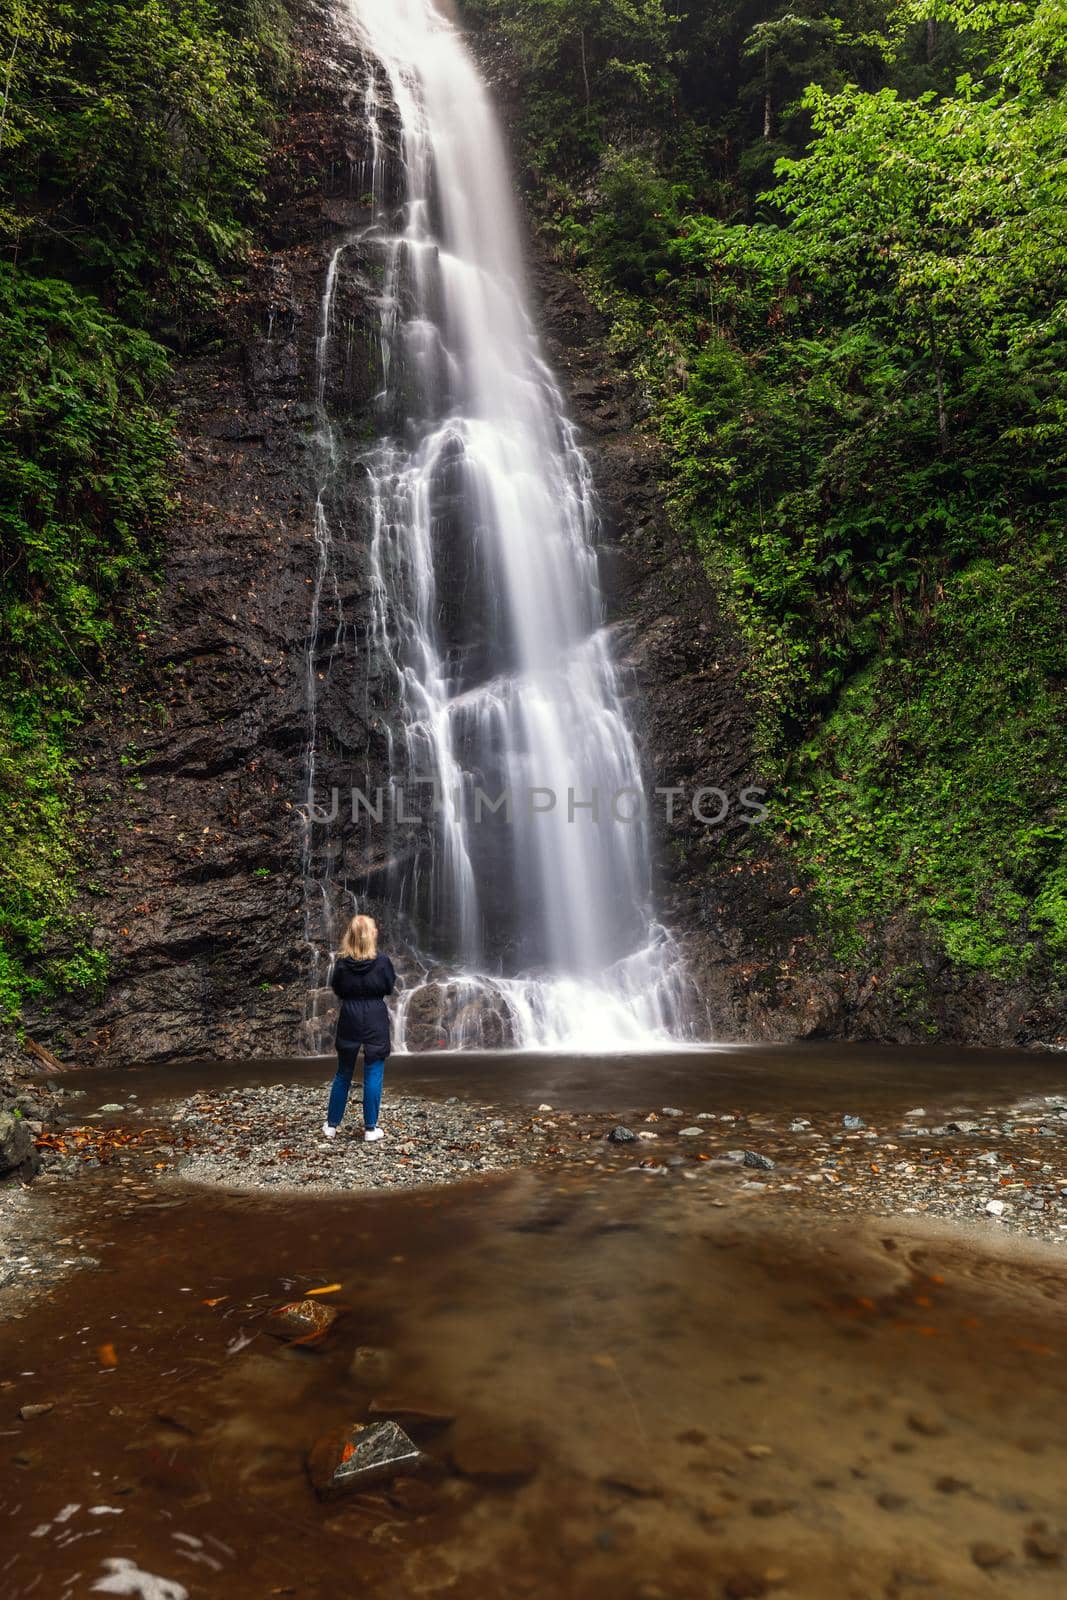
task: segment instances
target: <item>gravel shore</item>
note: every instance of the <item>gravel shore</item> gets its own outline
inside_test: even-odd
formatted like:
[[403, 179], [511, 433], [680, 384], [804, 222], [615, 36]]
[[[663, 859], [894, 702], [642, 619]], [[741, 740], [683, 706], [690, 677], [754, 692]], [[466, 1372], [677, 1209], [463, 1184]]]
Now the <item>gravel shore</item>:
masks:
[[960, 1108], [934, 1117], [921, 1106], [875, 1124], [849, 1112], [775, 1115], [671, 1106], [639, 1109], [624, 1117], [541, 1106], [536, 1112], [489, 1104], [389, 1096], [383, 1108], [384, 1141], [364, 1145], [358, 1114], [345, 1123], [335, 1142], [322, 1138], [323, 1090], [282, 1084], [193, 1095], [174, 1108], [175, 1144], [187, 1150], [176, 1168], [182, 1179], [236, 1189], [373, 1190], [439, 1185], [524, 1166], [593, 1170], [639, 1179], [706, 1185], [710, 1203], [766, 1202], [787, 1209], [836, 1214], [919, 1215], [1007, 1230], [1051, 1242], [1067, 1242], [1067, 1096], [1044, 1096], [1001, 1108]]
[[178, 1165], [182, 1179], [244, 1189], [279, 1187], [309, 1190], [378, 1189], [430, 1186], [537, 1162], [550, 1155], [543, 1129], [535, 1120], [509, 1117], [493, 1107], [452, 1099], [443, 1102], [390, 1095], [382, 1122], [385, 1138], [379, 1143], [364, 1143], [359, 1113], [347, 1117], [332, 1142], [322, 1135], [325, 1096], [321, 1089], [279, 1084], [273, 1086], [196, 1094], [174, 1108], [174, 1125], [191, 1149]]
[[325, 1085], [276, 1084], [196, 1093], [178, 1102], [140, 1111], [136, 1098], [97, 1106], [86, 1091], [68, 1091], [58, 1131], [42, 1132], [36, 1139], [45, 1170], [31, 1187], [10, 1181], [0, 1189], [0, 1315], [11, 1313], [70, 1271], [93, 1263], [81, 1240], [100, 1209], [145, 1203], [165, 1178], [247, 1192], [385, 1192], [466, 1182], [522, 1168], [628, 1184], [681, 1185], [711, 1206], [758, 1210], [767, 1216], [912, 1217], [968, 1226], [972, 1234], [1025, 1236], [1062, 1247], [1067, 1241], [1067, 1096], [1041, 1095], [1003, 1106], [912, 1107], [902, 1113], [865, 1118], [843, 1108], [774, 1113], [699, 1105], [642, 1107], [620, 1114], [542, 1105], [536, 1110], [486, 1102], [387, 1094], [381, 1122], [387, 1136], [378, 1144], [364, 1144], [357, 1099], [336, 1140], [322, 1137]]

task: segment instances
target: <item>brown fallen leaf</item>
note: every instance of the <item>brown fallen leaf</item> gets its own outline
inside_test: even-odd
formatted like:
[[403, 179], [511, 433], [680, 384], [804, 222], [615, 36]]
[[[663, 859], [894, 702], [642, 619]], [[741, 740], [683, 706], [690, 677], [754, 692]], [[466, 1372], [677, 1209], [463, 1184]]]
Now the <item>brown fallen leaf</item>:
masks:
[[98, 1349], [98, 1359], [102, 1367], [111, 1368], [117, 1367], [119, 1363], [114, 1344], [110, 1343], [104, 1343]]

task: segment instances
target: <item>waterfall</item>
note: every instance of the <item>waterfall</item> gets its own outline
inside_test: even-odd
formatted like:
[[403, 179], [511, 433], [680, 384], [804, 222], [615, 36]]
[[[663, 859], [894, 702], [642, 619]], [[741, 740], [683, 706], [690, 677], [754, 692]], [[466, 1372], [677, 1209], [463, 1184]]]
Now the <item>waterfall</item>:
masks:
[[370, 136], [361, 185], [369, 221], [336, 244], [327, 274], [318, 339], [320, 481], [308, 667], [308, 778], [313, 794], [318, 768], [317, 700], [348, 626], [335, 562], [346, 531], [330, 524], [328, 486], [346, 465], [325, 397], [325, 370], [338, 329], [335, 305], [339, 264], [356, 252], [373, 287], [379, 390], [375, 399], [377, 437], [360, 445], [356, 463], [370, 517], [370, 620], [366, 651], [392, 686], [387, 763], [396, 782], [433, 809], [422, 830], [401, 827], [373, 886], [335, 879], [329, 849], [319, 867], [307, 852], [308, 936], [323, 963], [344, 910], [385, 907], [391, 939], [407, 946], [406, 982], [394, 1016], [398, 1045], [515, 1046], [603, 1050], [651, 1047], [685, 1035], [690, 987], [677, 946], [652, 912], [649, 838], [639, 763], [611, 656], [597, 576], [597, 509], [590, 471], [529, 317], [516, 210], [501, 136], [485, 89], [457, 28], [427, 0], [338, 0], [367, 56], [367, 80], [352, 101]]

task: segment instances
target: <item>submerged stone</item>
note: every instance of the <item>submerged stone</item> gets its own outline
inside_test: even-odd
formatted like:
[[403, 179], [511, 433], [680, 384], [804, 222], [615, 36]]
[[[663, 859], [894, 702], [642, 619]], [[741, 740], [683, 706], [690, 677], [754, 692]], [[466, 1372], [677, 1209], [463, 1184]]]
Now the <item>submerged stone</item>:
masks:
[[375, 1385], [382, 1383], [388, 1378], [392, 1365], [392, 1358], [389, 1352], [382, 1348], [369, 1346], [358, 1346], [353, 1354], [349, 1370], [350, 1376], [358, 1382]]
[[611, 1130], [607, 1136], [610, 1141], [614, 1143], [622, 1143], [635, 1141], [637, 1136], [631, 1129], [622, 1125], [618, 1125]]
[[311, 1299], [304, 1299], [284, 1304], [268, 1312], [265, 1321], [266, 1328], [273, 1336], [294, 1343], [310, 1344], [319, 1342], [330, 1330], [340, 1313], [334, 1308]]
[[368, 1423], [357, 1423], [320, 1439], [311, 1450], [307, 1462], [309, 1476], [316, 1492], [321, 1499], [335, 1498], [370, 1484], [382, 1482], [403, 1474], [409, 1476], [421, 1461], [421, 1451], [394, 1420], [382, 1420]]

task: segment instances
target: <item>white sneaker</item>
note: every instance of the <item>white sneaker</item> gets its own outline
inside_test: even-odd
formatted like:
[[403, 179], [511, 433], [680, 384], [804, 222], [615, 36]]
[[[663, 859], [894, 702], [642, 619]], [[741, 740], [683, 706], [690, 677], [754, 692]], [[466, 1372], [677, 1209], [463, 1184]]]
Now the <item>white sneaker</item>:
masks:
[[365, 1142], [374, 1142], [382, 1140], [384, 1136], [383, 1130], [379, 1127], [375, 1127], [364, 1131], [363, 1137]]
[[322, 1129], [323, 1136], [328, 1139], [335, 1139], [337, 1135], [337, 1128], [324, 1121]]

